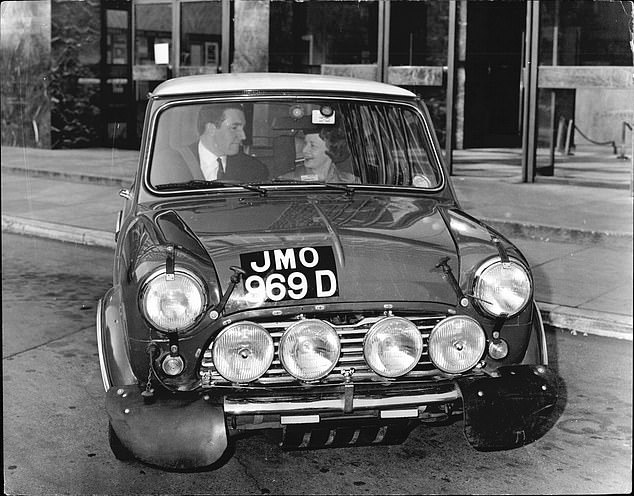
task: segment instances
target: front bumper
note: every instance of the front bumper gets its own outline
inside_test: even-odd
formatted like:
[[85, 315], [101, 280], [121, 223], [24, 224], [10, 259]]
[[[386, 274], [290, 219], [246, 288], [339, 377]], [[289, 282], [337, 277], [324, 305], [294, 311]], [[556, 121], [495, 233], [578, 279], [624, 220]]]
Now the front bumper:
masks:
[[209, 391], [202, 395], [183, 398], [177, 395], [160, 397], [150, 404], [144, 403], [137, 385], [109, 389], [107, 394], [106, 407], [112, 427], [121, 441], [137, 458], [153, 464], [170, 468], [193, 468], [211, 465], [221, 458], [227, 447], [227, 419], [231, 420], [232, 427], [245, 424], [237, 419], [274, 418], [274, 423], [262, 422], [259, 428], [288, 426], [299, 427], [305, 431], [315, 430], [323, 431], [325, 425], [336, 426], [338, 422], [349, 425], [357, 419], [366, 423], [372, 415], [376, 422], [392, 422], [396, 419], [410, 421], [420, 417], [429, 405], [449, 405], [462, 400], [465, 433], [470, 445], [479, 450], [508, 449], [532, 442], [544, 433], [557, 398], [557, 383], [555, 374], [543, 365], [522, 365], [499, 368], [497, 376], [477, 375], [442, 381], [418, 381], [409, 383], [349, 384], [320, 387], [296, 387], [280, 389], [229, 391], [223, 396], [212, 397]]

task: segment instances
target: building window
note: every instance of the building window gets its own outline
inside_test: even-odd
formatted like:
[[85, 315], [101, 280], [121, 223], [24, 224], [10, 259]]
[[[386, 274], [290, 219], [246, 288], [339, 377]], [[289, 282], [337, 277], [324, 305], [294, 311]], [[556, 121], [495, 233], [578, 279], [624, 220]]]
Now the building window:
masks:
[[377, 64], [378, 28], [378, 1], [359, 2], [355, 0], [351, 1], [289, 2], [275, 1], [270, 3], [270, 12], [271, 24], [269, 46], [269, 68], [271, 72], [286, 72], [319, 73], [321, 64]]
[[[600, 2], [584, 0], [573, 2], [542, 2], [540, 9], [540, 65], [588, 66], [632, 66], [632, 52], [630, 48], [630, 39], [629, 24], [631, 20], [629, 9], [624, 7], [623, 2]], [[553, 46], [557, 46], [556, 64], [553, 64]], [[557, 33], [557, 45], [553, 39], [554, 33]]]
[[220, 64], [220, 53], [222, 33], [222, 5], [220, 1], [181, 2], [180, 31], [180, 75], [203, 73], [216, 73]]
[[447, 64], [448, 13], [449, 7], [448, 2], [426, 1], [411, 2], [391, 2], [390, 9], [390, 39], [389, 64], [396, 66], [443, 66]]
[[167, 43], [171, 48], [172, 42], [172, 9], [171, 4], [163, 3], [144, 3], [135, 5], [135, 65], [153, 65], [156, 63], [155, 58], [155, 45]]

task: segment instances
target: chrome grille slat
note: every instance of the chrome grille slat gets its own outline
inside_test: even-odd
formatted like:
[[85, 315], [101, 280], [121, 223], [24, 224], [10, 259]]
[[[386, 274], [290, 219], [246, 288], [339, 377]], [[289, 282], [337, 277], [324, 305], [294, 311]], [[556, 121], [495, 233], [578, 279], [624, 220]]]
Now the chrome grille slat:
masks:
[[[343, 382], [342, 372], [354, 366], [354, 380], [381, 380], [380, 376], [374, 373], [366, 363], [363, 354], [363, 344], [365, 336], [373, 324], [385, 317], [365, 317], [355, 324], [337, 325], [332, 325], [339, 335], [341, 346], [341, 355], [337, 364], [329, 376], [325, 378], [320, 382], [335, 383]], [[289, 375], [282, 366], [278, 354], [279, 342], [287, 327], [297, 322], [297, 320], [287, 321], [258, 323], [269, 332], [274, 341], [275, 354], [271, 367], [254, 385], [271, 385], [297, 383], [296, 379]], [[413, 370], [405, 376], [412, 378], [430, 376], [437, 372], [435, 368], [429, 359], [427, 342], [431, 331], [438, 322], [447, 315], [437, 314], [432, 316], [424, 316], [406, 317], [416, 325], [423, 338], [423, 353], [419, 362]], [[220, 376], [214, 367], [211, 346], [203, 354], [200, 371], [202, 377], [207, 377], [210, 381], [202, 385], [209, 386], [213, 384], [226, 385], [231, 384]]]

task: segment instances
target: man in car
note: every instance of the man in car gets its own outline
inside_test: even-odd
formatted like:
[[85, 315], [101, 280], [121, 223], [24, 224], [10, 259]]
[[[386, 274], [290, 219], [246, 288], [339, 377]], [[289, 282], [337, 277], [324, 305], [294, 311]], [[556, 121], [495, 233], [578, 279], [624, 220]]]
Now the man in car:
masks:
[[257, 159], [246, 154], [241, 149], [242, 142], [247, 138], [244, 129], [246, 121], [243, 110], [238, 106], [205, 105], [200, 108], [198, 119], [199, 140], [192, 144], [179, 148], [174, 157], [170, 157], [171, 167], [185, 167], [191, 177], [184, 177], [182, 170], [178, 171], [178, 182], [185, 182], [191, 180], [210, 180], [248, 182], [256, 182], [268, 180], [269, 174], [267, 167]]

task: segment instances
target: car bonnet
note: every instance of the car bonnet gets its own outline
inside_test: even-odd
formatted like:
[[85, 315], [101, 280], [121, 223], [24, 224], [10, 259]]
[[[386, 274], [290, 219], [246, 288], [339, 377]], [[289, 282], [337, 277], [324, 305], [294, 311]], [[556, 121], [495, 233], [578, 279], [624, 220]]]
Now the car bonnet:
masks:
[[[351, 199], [338, 194], [304, 195], [273, 197], [238, 197], [207, 201], [184, 201], [169, 206], [196, 235], [208, 252], [216, 268], [224, 292], [232, 274], [231, 266], [240, 266], [253, 276], [261, 277], [263, 281], [275, 274], [274, 281], [288, 278], [292, 272], [301, 272], [314, 287], [314, 272], [327, 276], [316, 284], [322, 288], [321, 294], [312, 289], [303, 294], [300, 288], [278, 301], [270, 298], [254, 300], [243, 285], [238, 286], [226, 306], [229, 312], [256, 307], [268, 307], [292, 303], [363, 302], [374, 301], [415, 302], [424, 301], [455, 305], [457, 296], [437, 265], [449, 256], [449, 263], [457, 274], [459, 270], [455, 244], [435, 200], [398, 196], [356, 194]], [[297, 276], [295, 283], [302, 282], [302, 276]]]

